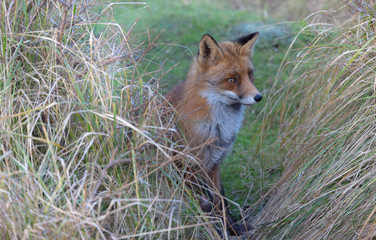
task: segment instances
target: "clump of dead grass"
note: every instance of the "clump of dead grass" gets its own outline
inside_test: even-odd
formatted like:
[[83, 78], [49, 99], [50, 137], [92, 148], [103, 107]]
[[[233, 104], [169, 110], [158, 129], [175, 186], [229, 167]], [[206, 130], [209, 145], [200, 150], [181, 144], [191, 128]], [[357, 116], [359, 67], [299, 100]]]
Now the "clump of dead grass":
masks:
[[[376, 70], [375, 59], [376, 39], [374, 6], [370, 8], [362, 1], [354, 1], [350, 4], [354, 17], [337, 20], [332, 16], [322, 18], [313, 16], [314, 21], [309, 24], [306, 29], [312, 35], [317, 35], [311, 43], [286, 60], [282, 70], [287, 70], [291, 72], [289, 80], [277, 79], [264, 116], [264, 133], [275, 122], [279, 122], [280, 132], [274, 150], [279, 155], [280, 161], [285, 163], [285, 172], [281, 179], [265, 197], [270, 197], [268, 204], [255, 219], [254, 223], [259, 226], [260, 238], [267, 239], [370, 239], [376, 236], [375, 224], [376, 188], [376, 107]], [[330, 19], [330, 22], [319, 22], [318, 19]]]
[[4, 239], [68, 239], [83, 238], [116, 239], [139, 238], [147, 239], [176, 238], [182, 239], [203, 236], [214, 238], [218, 235], [208, 223], [208, 218], [201, 214], [196, 202], [185, 188], [172, 162], [178, 157], [186, 156], [188, 152], [180, 153], [178, 143], [172, 143], [171, 134], [175, 131], [172, 124], [173, 112], [163, 104], [163, 100], [158, 91], [160, 78], [166, 73], [162, 68], [155, 72], [146, 72], [143, 66], [154, 63], [144, 59], [145, 54], [154, 46], [156, 38], [149, 36], [149, 42], [140, 43], [132, 33], [133, 22], [124, 31], [112, 18], [112, 8], [122, 3], [99, 3], [83, 1], [20, 0], [22, 1], [4, 1], [1, 7], [0, 40], [1, 67], [0, 96], [0, 236]]

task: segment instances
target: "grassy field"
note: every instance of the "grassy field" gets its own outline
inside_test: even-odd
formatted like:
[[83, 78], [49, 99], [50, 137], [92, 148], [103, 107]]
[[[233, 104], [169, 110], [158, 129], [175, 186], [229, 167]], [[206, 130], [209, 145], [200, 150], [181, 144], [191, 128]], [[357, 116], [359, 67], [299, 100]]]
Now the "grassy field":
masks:
[[[0, 238], [8, 239], [228, 239], [219, 219], [202, 212], [195, 197], [185, 186], [173, 162], [184, 156], [190, 165], [189, 150], [173, 140], [172, 110], [161, 105], [162, 95], [184, 78], [202, 35], [207, 32], [219, 40], [228, 40], [253, 31], [260, 31], [262, 35], [254, 53], [256, 86], [262, 90], [265, 100], [247, 110], [246, 119], [231, 154], [222, 166], [224, 182], [232, 209], [239, 216], [242, 209], [246, 209], [245, 216], [256, 228], [252, 235], [258, 239], [371, 239], [375, 237], [375, 146], [375, 12], [371, 1], [353, 1], [349, 3], [350, 15], [322, 12], [300, 22], [280, 24], [281, 19], [270, 19], [267, 6], [254, 12], [237, 4], [248, 1], [153, 1], [149, 3], [108, 3], [52, 1], [39, 0], [33, 1], [20, 0], [2, 3], [0, 30], [0, 57]], [[289, 0], [287, 7], [297, 1]]]

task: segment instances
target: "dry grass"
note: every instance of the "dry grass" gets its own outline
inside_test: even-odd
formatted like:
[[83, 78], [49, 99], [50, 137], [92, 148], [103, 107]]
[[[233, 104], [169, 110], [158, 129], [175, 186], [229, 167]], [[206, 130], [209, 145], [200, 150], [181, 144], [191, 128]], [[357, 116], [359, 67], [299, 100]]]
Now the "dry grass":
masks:
[[[254, 224], [259, 226], [260, 239], [370, 239], [376, 236], [376, 219], [375, 215], [376, 197], [376, 107], [376, 78], [375, 51], [376, 47], [375, 16], [374, 7], [368, 8], [365, 1], [355, 1], [350, 4], [354, 11], [354, 16], [346, 21], [336, 20], [331, 16], [320, 17], [312, 16], [313, 20], [306, 30], [317, 36], [312, 42], [291, 57], [287, 58], [281, 71], [290, 71], [290, 78], [286, 81], [278, 78], [264, 114], [264, 133], [272, 126], [272, 122], [278, 121], [280, 128], [280, 134], [273, 149], [279, 156], [279, 160], [286, 163], [286, 170], [282, 178], [266, 196], [270, 199], [267, 205], [255, 219]], [[320, 19], [330, 19], [330, 22], [319, 22]]]
[[[185, 148], [171, 142], [173, 112], [161, 105], [161, 97], [158, 92], [159, 82], [165, 73], [161, 68], [154, 72], [145, 72], [143, 66], [154, 63], [143, 58], [156, 42], [149, 35], [149, 42], [141, 43], [132, 34], [132, 23], [125, 31], [112, 19], [112, 8], [121, 3], [98, 4], [88, 1], [19, 0], [3, 2], [1, 7], [0, 42], [1, 65], [0, 98], [0, 235], [2, 239], [120, 239], [137, 238], [148, 239], [218, 237], [217, 233], [209, 223], [219, 221], [203, 214], [196, 201], [185, 188], [173, 162], [176, 158], [189, 155]], [[186, 152], [180, 153], [179, 148]]]
[[[2, 239], [110, 239], [138, 238], [143, 239], [220, 239], [210, 223], [220, 221], [202, 213], [195, 199], [186, 188], [173, 162], [179, 158], [192, 158], [182, 142], [173, 142], [173, 111], [161, 104], [163, 98], [159, 93], [159, 82], [166, 72], [161, 68], [154, 72], [145, 72], [146, 66], [155, 63], [143, 57], [156, 44], [152, 37], [145, 43], [138, 42], [138, 36], [132, 36], [132, 23], [124, 30], [113, 20], [112, 10], [118, 3], [97, 4], [86, 1], [19, 0], [3, 2], [1, 7], [0, 38], [1, 69], [0, 94], [0, 235]], [[279, 136], [273, 149], [279, 158], [277, 162], [285, 162], [286, 173], [265, 197], [271, 199], [253, 222], [258, 228], [258, 237], [265, 239], [362, 239], [375, 236], [376, 175], [375, 76], [375, 14], [366, 1], [352, 1], [352, 7], [356, 14], [346, 21], [337, 20], [332, 16], [320, 17], [312, 16], [313, 22], [305, 29], [317, 38], [291, 58], [287, 58], [282, 69], [292, 72], [288, 80], [277, 79], [266, 109], [262, 129], [263, 134], [278, 121], [280, 128]]]

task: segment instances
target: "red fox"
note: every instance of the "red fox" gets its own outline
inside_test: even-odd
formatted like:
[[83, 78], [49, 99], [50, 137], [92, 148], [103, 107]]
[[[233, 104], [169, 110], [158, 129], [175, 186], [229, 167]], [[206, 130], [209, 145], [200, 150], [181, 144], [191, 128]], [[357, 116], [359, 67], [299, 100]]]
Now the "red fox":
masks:
[[[254, 69], [252, 61], [252, 52], [259, 34], [256, 32], [236, 40], [217, 43], [211, 35], [205, 34], [200, 41], [198, 53], [189, 70], [186, 81], [178, 85], [167, 94], [166, 98], [175, 109], [178, 115], [180, 125], [188, 142], [189, 147], [197, 149], [198, 146], [204, 146], [194, 154], [200, 161], [199, 167], [205, 174], [200, 178], [204, 178], [205, 187], [200, 190], [207, 193], [207, 198], [202, 196], [200, 204], [203, 211], [210, 211], [213, 206], [218, 213], [225, 212], [224, 218], [230, 232], [234, 235], [246, 231], [246, 226], [237, 225], [231, 216], [226, 206], [227, 202], [223, 200], [224, 192], [221, 180], [219, 165], [230, 151], [242, 123], [245, 106], [254, 104], [261, 101], [262, 96], [254, 85]], [[212, 191], [203, 191], [207, 187]]]

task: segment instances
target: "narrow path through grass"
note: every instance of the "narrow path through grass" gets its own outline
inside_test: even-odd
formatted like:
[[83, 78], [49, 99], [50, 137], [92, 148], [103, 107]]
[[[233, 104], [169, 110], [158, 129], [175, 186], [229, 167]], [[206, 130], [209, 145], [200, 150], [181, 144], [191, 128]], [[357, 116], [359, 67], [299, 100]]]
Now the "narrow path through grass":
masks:
[[[212, 1], [190, 1], [188, 5], [180, 1], [175, 1], [161, 0], [152, 2], [148, 5], [121, 5], [115, 11], [117, 20], [124, 25], [129, 26], [138, 21], [134, 28], [134, 34], [143, 34], [143, 39], [147, 41], [161, 33], [157, 42], [158, 46], [151, 51], [146, 57], [150, 60], [144, 67], [146, 72], [151, 72], [162, 67], [166, 70], [178, 64], [171, 72], [164, 77], [161, 83], [162, 92], [166, 92], [178, 83], [184, 81], [191, 62], [196, 54], [198, 44], [203, 34], [207, 33], [212, 35], [217, 41], [232, 40], [253, 31], [261, 31], [261, 36], [254, 52], [255, 76], [255, 84], [262, 93], [266, 99], [274, 79], [293, 34], [289, 28], [293, 27], [270, 20], [266, 22], [261, 16], [248, 12], [235, 10], [225, 4]], [[262, 157], [258, 151], [259, 140], [257, 138], [259, 128], [262, 120], [257, 116], [265, 105], [266, 100], [261, 103], [247, 109], [244, 124], [233, 148], [233, 152], [222, 165], [222, 173], [227, 196], [232, 200], [239, 203], [241, 207], [254, 203], [271, 185], [280, 175], [282, 168], [273, 166], [275, 162], [269, 160], [274, 158], [273, 152]], [[278, 129], [272, 129], [267, 139], [263, 139], [263, 143], [267, 145], [272, 143]]]

